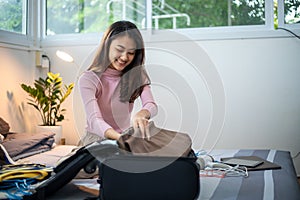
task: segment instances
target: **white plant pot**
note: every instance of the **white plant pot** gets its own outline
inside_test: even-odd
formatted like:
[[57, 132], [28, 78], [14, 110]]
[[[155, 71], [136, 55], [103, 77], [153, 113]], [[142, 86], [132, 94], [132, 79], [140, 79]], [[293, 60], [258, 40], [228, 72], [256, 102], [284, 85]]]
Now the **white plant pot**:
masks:
[[55, 133], [54, 139], [56, 144], [60, 144], [60, 143], [62, 136], [62, 127], [61, 125], [51, 126], [46, 126], [38, 125], [36, 128], [36, 133], [43, 132], [51, 132]]

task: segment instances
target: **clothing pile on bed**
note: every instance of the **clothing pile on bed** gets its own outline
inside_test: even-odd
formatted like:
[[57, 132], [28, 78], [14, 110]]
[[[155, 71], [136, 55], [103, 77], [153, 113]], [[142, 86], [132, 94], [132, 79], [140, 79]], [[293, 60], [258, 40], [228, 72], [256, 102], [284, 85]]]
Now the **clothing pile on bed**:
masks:
[[51, 150], [54, 143], [54, 133], [47, 133], [49, 132], [34, 134], [34, 135], [26, 133], [19, 133], [9, 132], [10, 127], [8, 123], [1, 118], [0, 119], [0, 199], [22, 199], [22, 196], [25, 195], [31, 194], [31, 190], [30, 185], [37, 183], [48, 178], [53, 170], [52, 169], [40, 164], [18, 164], [14, 163], [19, 159], [27, 157], [36, 154]]
[[9, 132], [10, 127], [8, 123], [6, 122], [1, 118], [0, 119], [0, 130], [1, 144], [1, 148], [9, 154], [13, 161], [30, 156], [36, 154], [51, 150], [54, 144], [54, 136], [55, 134], [51, 132], [43, 132], [34, 134]]

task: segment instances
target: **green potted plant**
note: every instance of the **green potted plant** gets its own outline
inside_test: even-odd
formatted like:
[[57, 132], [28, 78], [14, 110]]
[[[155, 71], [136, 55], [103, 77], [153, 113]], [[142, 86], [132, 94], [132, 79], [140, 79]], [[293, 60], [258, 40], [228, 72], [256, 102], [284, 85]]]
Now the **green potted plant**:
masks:
[[[67, 85], [63, 84], [62, 78], [61, 78], [59, 73], [54, 74], [50, 71], [45, 79], [41, 78], [35, 81], [33, 87], [25, 84], [21, 84], [22, 89], [28, 93], [31, 98], [28, 100], [28, 104], [33, 106], [34, 108], [38, 110], [42, 120], [42, 124], [40, 126], [44, 127], [47, 126], [57, 126], [57, 122], [60, 122], [64, 120], [64, 113], [66, 110], [61, 107], [62, 104], [71, 93], [74, 87], [74, 83]], [[61, 136], [61, 132], [60, 135], [56, 134], [56, 142], [59, 142]]]

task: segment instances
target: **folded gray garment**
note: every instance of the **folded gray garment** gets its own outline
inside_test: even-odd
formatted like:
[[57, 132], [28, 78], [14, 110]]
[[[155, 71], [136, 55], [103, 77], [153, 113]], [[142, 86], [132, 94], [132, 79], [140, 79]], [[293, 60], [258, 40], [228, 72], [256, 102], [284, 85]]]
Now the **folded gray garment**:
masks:
[[156, 127], [152, 120], [149, 124], [150, 139], [142, 138], [140, 131], [136, 131], [131, 127], [122, 133], [121, 137], [119, 138], [118, 143], [119, 147], [124, 150], [132, 153], [136, 155], [164, 156], [168, 156], [177, 157], [186, 156], [190, 153], [191, 149], [192, 142], [190, 137], [188, 134], [174, 131]]
[[54, 141], [54, 136], [55, 134], [51, 132], [43, 132], [34, 134], [22, 133], [13, 133], [8, 135], [5, 139], [2, 144], [13, 160], [15, 160], [29, 156], [39, 153], [47, 151], [51, 149], [53, 145]]

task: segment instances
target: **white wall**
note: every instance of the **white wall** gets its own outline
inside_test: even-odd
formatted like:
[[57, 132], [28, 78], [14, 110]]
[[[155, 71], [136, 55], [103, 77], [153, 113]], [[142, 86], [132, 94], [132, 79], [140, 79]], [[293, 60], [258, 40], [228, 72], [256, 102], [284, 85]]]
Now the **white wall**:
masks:
[[46, 72], [42, 69], [35, 67], [35, 61], [34, 52], [22, 50], [0, 47], [0, 72], [1, 76], [0, 81], [0, 115], [3, 119], [9, 123], [10, 127], [10, 131], [23, 132], [30, 132], [35, 131], [35, 123], [38, 123], [39, 121], [37, 114], [33, 109], [27, 106], [27, 102], [26, 98], [28, 97], [21, 87], [21, 83], [30, 84], [39, 76], [43, 76]]
[[[262, 149], [266, 148], [288, 150], [294, 157], [300, 150], [300, 80], [299, 76], [300, 72], [299, 56], [300, 52], [300, 40], [293, 38], [260, 38], [236, 40], [232, 39], [191, 42], [192, 41], [154, 42], [147, 42], [147, 56], [148, 70], [153, 82], [153, 91], [160, 109], [159, 114], [154, 119], [157, 124], [172, 129], [178, 129], [190, 133], [194, 141], [194, 148], [199, 149], [224, 148], [228, 149], [245, 148], [255, 148]], [[79, 72], [74, 63], [66, 63], [58, 59], [54, 54], [57, 49], [63, 50], [69, 53], [75, 58], [75, 62], [84, 69], [89, 63], [97, 44], [81, 46], [52, 46], [44, 49], [51, 60], [53, 72], [60, 72], [64, 79], [65, 83], [75, 82]], [[67, 120], [63, 122], [63, 135], [66, 139], [67, 143], [76, 144], [84, 130], [85, 120], [77, 88], [72, 96], [65, 104], [67, 111]], [[21, 94], [16, 83], [23, 79], [22, 73], [27, 74], [26, 81], [32, 78], [33, 67], [29, 68], [31, 72], [25, 70], [24, 66], [20, 65], [12, 69], [15, 71], [5, 72], [10, 78], [6, 81], [0, 80], [1, 93], [0, 98], [2, 103], [6, 96], [5, 90], [11, 88]], [[14, 52], [11, 58], [15, 63], [18, 58], [23, 64], [27, 58], [25, 53]], [[299, 176], [300, 173], [300, 162], [298, 156], [294, 161]], [[8, 110], [1, 104], [1, 113], [4, 109], [4, 115], [9, 117]], [[1, 60], [1, 74], [5, 71]], [[2, 85], [4, 81], [9, 83], [9, 87]]]

